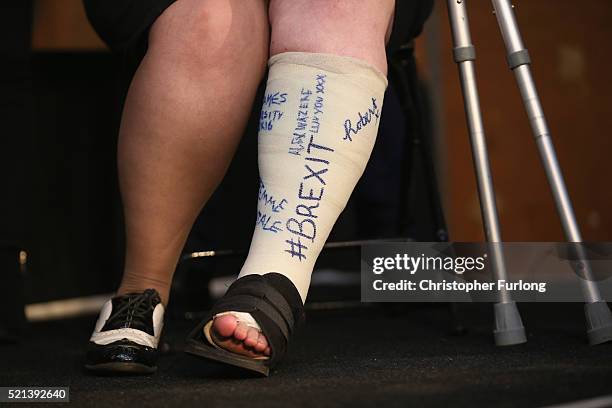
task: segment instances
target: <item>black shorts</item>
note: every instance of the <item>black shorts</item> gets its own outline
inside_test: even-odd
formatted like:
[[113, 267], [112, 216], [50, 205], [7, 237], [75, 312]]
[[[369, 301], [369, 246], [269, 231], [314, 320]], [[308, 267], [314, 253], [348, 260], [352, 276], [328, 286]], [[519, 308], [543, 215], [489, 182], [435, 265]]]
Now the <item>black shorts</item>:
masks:
[[[139, 61], [146, 51], [148, 34], [149, 29], [160, 14], [177, 0], [83, 0], [88, 17], [93, 27], [110, 49], [121, 54], [134, 61]], [[433, 5], [433, 0], [396, 0], [395, 20], [392, 35], [387, 48], [392, 52], [404, 44], [409, 42], [421, 32], [424, 23], [431, 12]]]

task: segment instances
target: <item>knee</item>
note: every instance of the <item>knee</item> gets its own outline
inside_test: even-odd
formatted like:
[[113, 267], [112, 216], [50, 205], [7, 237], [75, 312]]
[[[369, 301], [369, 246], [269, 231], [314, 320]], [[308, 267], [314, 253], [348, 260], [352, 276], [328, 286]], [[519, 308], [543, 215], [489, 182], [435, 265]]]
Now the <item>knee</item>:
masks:
[[280, 0], [270, 0], [270, 21], [272, 28], [270, 51], [272, 55], [288, 51], [316, 52], [329, 53], [353, 57], [365, 60], [386, 73], [385, 41], [394, 10], [394, 0], [363, 0], [357, 3], [351, 0], [330, 1], [326, 0], [297, 0], [289, 2]]
[[177, 68], [193, 69], [197, 72], [206, 69], [216, 69], [226, 72], [230, 69], [244, 69], [244, 63], [248, 63], [250, 68], [259, 68], [263, 73], [268, 53], [268, 35], [267, 14], [262, 0], [178, 0], [161, 15], [153, 25], [149, 34], [149, 52], [161, 54], [163, 58], [169, 58]]

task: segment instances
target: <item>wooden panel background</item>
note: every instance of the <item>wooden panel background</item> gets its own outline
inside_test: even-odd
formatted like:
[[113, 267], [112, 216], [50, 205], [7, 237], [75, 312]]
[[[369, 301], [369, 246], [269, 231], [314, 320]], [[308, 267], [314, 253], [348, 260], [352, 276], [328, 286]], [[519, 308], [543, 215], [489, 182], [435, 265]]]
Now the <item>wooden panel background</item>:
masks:
[[[570, 0], [516, 0], [514, 4], [524, 41], [532, 56], [532, 69], [566, 180], [585, 240], [612, 240], [612, 192], [610, 188], [612, 140], [609, 135], [612, 124], [612, 94], [610, 40], [612, 36], [612, 3], [608, 0], [590, 0], [578, 3]], [[476, 66], [485, 126], [504, 239], [508, 241], [533, 241], [562, 240], [563, 236], [554, 205], [513, 76], [506, 66], [504, 46], [489, 1], [474, 0], [468, 3], [472, 37], [477, 50]], [[441, 154], [447, 161], [440, 176], [445, 186], [445, 200], [452, 240], [483, 240], [475, 181], [457, 70], [451, 58], [451, 38], [445, 2], [438, 1], [426, 34], [430, 45], [432, 38], [438, 45], [439, 77], [429, 79], [438, 81], [441, 104], [440, 120], [443, 131], [440, 136]], [[430, 58], [424, 65], [424, 71], [432, 68]]]

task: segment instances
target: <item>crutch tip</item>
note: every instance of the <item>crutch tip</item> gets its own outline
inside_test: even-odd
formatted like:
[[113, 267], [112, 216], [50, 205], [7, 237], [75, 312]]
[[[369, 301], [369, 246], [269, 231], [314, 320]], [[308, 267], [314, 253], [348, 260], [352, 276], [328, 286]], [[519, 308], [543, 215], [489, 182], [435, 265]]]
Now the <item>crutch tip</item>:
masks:
[[585, 314], [587, 325], [587, 334], [590, 345], [596, 345], [606, 343], [612, 341], [612, 314], [606, 302], [600, 301], [598, 302], [586, 303], [584, 307]]
[[515, 302], [508, 302], [506, 303], [498, 303], [494, 305], [495, 321], [494, 337], [496, 346], [507, 346], [521, 344], [527, 341], [525, 330], [521, 317]]

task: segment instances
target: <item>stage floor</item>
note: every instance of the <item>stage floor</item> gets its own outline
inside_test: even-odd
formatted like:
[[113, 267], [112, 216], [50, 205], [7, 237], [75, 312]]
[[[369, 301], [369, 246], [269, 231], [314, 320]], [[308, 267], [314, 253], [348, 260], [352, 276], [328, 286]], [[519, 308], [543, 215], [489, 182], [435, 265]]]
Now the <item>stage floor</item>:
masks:
[[242, 378], [241, 372], [225, 369], [180, 353], [182, 339], [191, 326], [190, 322], [168, 322], [165, 339], [175, 349], [162, 357], [158, 373], [150, 377], [93, 377], [82, 370], [82, 349], [93, 326], [94, 318], [34, 324], [20, 345], [0, 345], [0, 386], [70, 386], [71, 402], [77, 406], [142, 407], [146, 406], [249, 407], [339, 406], [422, 407], [536, 407], [612, 394], [612, 344], [593, 347], [586, 345], [581, 304], [534, 304], [521, 306], [529, 340], [525, 345], [506, 348], [494, 347], [490, 331], [492, 312], [488, 305], [470, 305], [462, 309], [468, 329], [466, 335], [456, 336], [449, 333], [447, 308], [413, 308], [393, 312], [379, 307], [309, 312], [306, 325], [292, 344], [287, 358], [270, 378]]

